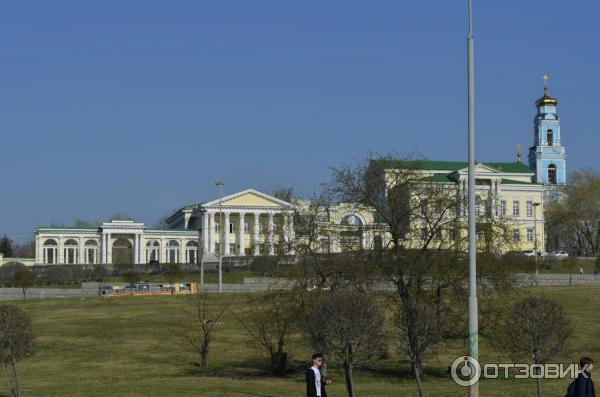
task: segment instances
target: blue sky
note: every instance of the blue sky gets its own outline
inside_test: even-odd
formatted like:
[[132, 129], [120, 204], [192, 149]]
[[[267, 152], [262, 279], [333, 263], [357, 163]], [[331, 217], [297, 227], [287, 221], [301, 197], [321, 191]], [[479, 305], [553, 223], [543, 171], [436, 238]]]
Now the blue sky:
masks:
[[[310, 193], [328, 178], [330, 166], [365, 157], [367, 152], [418, 151], [430, 159], [466, 159], [466, 74], [465, 69], [466, 1], [297, 1], [213, 1], [49, 1], [3, 2], [0, 6], [0, 70], [3, 80], [0, 96], [2, 144], [0, 164], [5, 176], [0, 191], [0, 233], [8, 233], [17, 240], [29, 238], [32, 228], [55, 221], [70, 225], [75, 217], [100, 221], [117, 212], [130, 214], [150, 224], [180, 205], [216, 198], [215, 179], [226, 181], [226, 194], [250, 187], [268, 191], [279, 185], [293, 185], [299, 192]], [[537, 2], [510, 0], [495, 2], [475, 0], [477, 160], [512, 161], [517, 143], [532, 144], [533, 101], [542, 94], [542, 74], [550, 74], [550, 93], [558, 98], [563, 142], [567, 147], [569, 172], [582, 167], [597, 167], [600, 132], [596, 118], [600, 107], [599, 2], [590, 0]]]

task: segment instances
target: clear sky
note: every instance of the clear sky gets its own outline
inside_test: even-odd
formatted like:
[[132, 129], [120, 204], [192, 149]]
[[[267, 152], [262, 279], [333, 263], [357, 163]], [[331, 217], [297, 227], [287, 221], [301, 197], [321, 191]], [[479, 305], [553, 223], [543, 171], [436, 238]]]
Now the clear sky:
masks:
[[[252, 187], [266, 192], [279, 185], [293, 185], [299, 192], [310, 193], [328, 178], [330, 166], [365, 157], [367, 152], [418, 151], [429, 159], [466, 160], [466, 0], [398, 1], [221, 0], [215, 1], [54, 1], [1, 2], [0, 9], [0, 119], [1, 143], [0, 230], [19, 240], [31, 237], [31, 229], [54, 221], [70, 225], [75, 218], [102, 220], [117, 212], [126, 213], [152, 225], [163, 215], [183, 205], [217, 198], [214, 180], [224, 179], [226, 194]], [[477, 160], [514, 161], [516, 144], [532, 145], [533, 101], [542, 95], [542, 74], [550, 74], [550, 93], [559, 99], [563, 143], [567, 146], [569, 172], [582, 167], [598, 167], [600, 94], [599, 2], [595, 0], [495, 1], [475, 0]]]

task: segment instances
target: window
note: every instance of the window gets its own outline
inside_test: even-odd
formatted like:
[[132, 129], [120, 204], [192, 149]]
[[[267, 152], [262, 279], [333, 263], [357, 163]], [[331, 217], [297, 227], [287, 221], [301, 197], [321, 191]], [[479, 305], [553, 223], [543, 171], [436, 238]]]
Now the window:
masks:
[[552, 129], [548, 129], [547, 132], [547, 145], [549, 146], [553, 146], [554, 141], [553, 138], [553, 131]]
[[97, 242], [93, 240], [88, 240], [85, 244], [85, 253], [84, 255], [85, 263], [89, 264], [93, 264], [96, 263], [97, 251]]
[[158, 241], [154, 240], [155, 241], [148, 241], [146, 244], [146, 263], [149, 263], [153, 262], [161, 260], [160, 259], [159, 255], [160, 251], [160, 244]]
[[179, 261], [179, 244], [178, 242], [174, 240], [170, 240], [167, 244], [167, 262], [172, 263], [178, 263]]
[[51, 239], [44, 241], [44, 250], [43, 248], [44, 256], [44, 263], [50, 264], [58, 262], [57, 261], [57, 254], [58, 250], [56, 241], [52, 239]]
[[533, 217], [533, 202], [531, 201], [527, 201], [526, 203], [526, 207], [527, 217]]
[[229, 225], [229, 232], [230, 234], [234, 233], [234, 225], [235, 224], [231, 223]]
[[198, 253], [199, 246], [197, 242], [193, 241], [189, 241], [186, 245], [186, 262], [189, 263], [197, 263]]
[[556, 184], [557, 182], [557, 176], [556, 167], [554, 164], [550, 164], [548, 168], [548, 182], [551, 184]]
[[75, 264], [77, 261], [78, 251], [77, 244], [78, 246], [77, 241], [73, 240], [74, 239], [70, 239], [65, 242], [64, 255], [64, 263], [71, 264]]
[[245, 233], [249, 233], [250, 231], [250, 226], [248, 222], [244, 222], [244, 231]]
[[521, 240], [520, 230], [518, 229], [514, 229], [513, 232], [513, 241], [516, 242], [520, 242]]
[[513, 201], [513, 216], [517, 217], [520, 216], [520, 205], [519, 201]]
[[506, 200], [501, 200], [500, 203], [500, 215], [502, 216], [506, 216], [507, 208], [507, 204]]
[[534, 229], [528, 228], [527, 231], [527, 241], [529, 242], [533, 242], [534, 240]]
[[218, 233], [220, 232], [220, 224], [217, 220], [215, 223], [215, 232]]
[[230, 252], [231, 254], [235, 254], [236, 253], [236, 249], [237, 245], [233, 243], [229, 244], [230, 248]]
[[216, 242], [215, 245], [215, 249], [214, 251], [216, 255], [221, 255], [221, 250], [220, 243]]

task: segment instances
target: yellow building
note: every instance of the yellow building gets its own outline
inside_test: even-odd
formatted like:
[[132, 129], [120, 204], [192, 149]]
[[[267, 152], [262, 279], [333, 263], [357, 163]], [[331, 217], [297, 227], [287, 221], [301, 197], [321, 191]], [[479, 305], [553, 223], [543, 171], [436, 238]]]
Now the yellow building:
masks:
[[[476, 213], [479, 218], [495, 221], [507, 228], [512, 242], [509, 246], [501, 247], [502, 252], [509, 249], [520, 250], [532, 250], [536, 247], [541, 251], [545, 245], [544, 230], [544, 206], [545, 186], [531, 182], [535, 173], [526, 165], [518, 161], [513, 163], [477, 163], [475, 168], [476, 176]], [[420, 161], [416, 162], [381, 160], [375, 160], [372, 165], [379, 167], [384, 175], [386, 186], [391, 186], [399, 173], [409, 169], [418, 174], [424, 183], [443, 186], [444, 191], [450, 192], [450, 196], [457, 197], [456, 212], [448, 215], [466, 223], [467, 219], [467, 188], [468, 166], [467, 162], [441, 161]], [[419, 237], [423, 225], [413, 221], [407, 239]], [[448, 239], [450, 236], [440, 236], [440, 239]]]

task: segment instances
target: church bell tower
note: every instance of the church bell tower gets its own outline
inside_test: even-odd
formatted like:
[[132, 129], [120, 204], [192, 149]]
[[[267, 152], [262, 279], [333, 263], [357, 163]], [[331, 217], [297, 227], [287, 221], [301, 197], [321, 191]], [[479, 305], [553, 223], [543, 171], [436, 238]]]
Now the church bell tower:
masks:
[[548, 75], [544, 75], [544, 95], [535, 102], [537, 109], [537, 113], [534, 120], [534, 140], [533, 145], [529, 150], [529, 166], [534, 172], [533, 182], [551, 186], [560, 186], [566, 184], [566, 154], [565, 149], [561, 142], [560, 120], [557, 114], [557, 108], [558, 100], [548, 95]]

